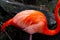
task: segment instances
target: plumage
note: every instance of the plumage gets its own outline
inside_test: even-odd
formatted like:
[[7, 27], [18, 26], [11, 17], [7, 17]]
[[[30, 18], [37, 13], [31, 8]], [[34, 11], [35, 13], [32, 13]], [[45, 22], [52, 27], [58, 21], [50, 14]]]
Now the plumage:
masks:
[[34, 10], [25, 10], [16, 14], [16, 16], [14, 16], [14, 17], [3, 24], [1, 30], [4, 31], [4, 30], [8, 25], [12, 25], [20, 29], [21, 29], [30, 34], [30, 40], [32, 40], [31, 36], [32, 37], [31, 35], [35, 33], [41, 33], [47, 35], [51, 35], [52, 36], [57, 34], [58, 32], [59, 34], [60, 28], [60, 19], [58, 13], [60, 6], [60, 0], [59, 0], [57, 4], [54, 12], [54, 16], [57, 24], [56, 29], [52, 30], [51, 31], [48, 27], [48, 24], [46, 16], [44, 15], [45, 14], [40, 11]]

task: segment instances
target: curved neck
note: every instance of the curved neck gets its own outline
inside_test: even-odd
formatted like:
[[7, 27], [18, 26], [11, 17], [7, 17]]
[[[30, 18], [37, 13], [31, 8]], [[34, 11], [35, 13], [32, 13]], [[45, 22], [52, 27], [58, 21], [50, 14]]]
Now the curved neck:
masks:
[[60, 27], [58, 25], [56, 29], [52, 30], [48, 29], [47, 25], [43, 30], [43, 33], [47, 35], [51, 35], [50, 36], [58, 34], [58, 33], [60, 29]]
[[58, 0], [58, 4], [57, 2], [54, 12], [55, 19], [57, 23], [58, 25], [60, 21], [59, 13], [60, 5], [60, 0]]
[[57, 26], [55, 30], [49, 30], [47, 26], [44, 28], [44, 34], [49, 35], [54, 35], [58, 33], [60, 29], [60, 21], [59, 12], [60, 4], [60, 0], [58, 0], [58, 4], [57, 2], [54, 12], [55, 19], [57, 24]]

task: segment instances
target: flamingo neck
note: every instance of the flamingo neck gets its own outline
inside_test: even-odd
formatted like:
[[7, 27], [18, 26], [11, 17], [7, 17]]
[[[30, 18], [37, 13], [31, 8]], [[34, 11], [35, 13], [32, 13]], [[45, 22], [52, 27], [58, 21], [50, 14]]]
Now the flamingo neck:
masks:
[[52, 36], [58, 34], [59, 30], [59, 26], [57, 26], [57, 28], [53, 30], [48, 29], [48, 27], [46, 27], [43, 31], [44, 34]]
[[49, 30], [46, 25], [45, 29], [44, 27], [44, 34], [50, 35], [54, 35], [58, 33], [60, 29], [60, 21], [59, 12], [60, 4], [60, 0], [58, 0], [58, 4], [57, 2], [54, 12], [55, 19], [57, 24], [57, 26], [55, 30]]
[[55, 19], [58, 25], [59, 23], [60, 25], [59, 21], [60, 22], [59, 12], [60, 4], [60, 0], [58, 0], [58, 4], [57, 2], [54, 12]]

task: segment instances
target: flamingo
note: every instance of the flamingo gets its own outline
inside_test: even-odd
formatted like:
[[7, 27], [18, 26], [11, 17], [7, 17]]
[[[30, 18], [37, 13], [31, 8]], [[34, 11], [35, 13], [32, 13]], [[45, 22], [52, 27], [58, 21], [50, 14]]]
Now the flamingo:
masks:
[[48, 25], [46, 17], [42, 12], [35, 10], [25, 10], [18, 13], [12, 18], [7, 21], [2, 25], [1, 30], [2, 31], [4, 31], [5, 28], [9, 26], [7, 25], [13, 25], [13, 26], [23, 30], [24, 31], [30, 34], [30, 39], [28, 40], [32, 40], [32, 34], [37, 33], [39, 33], [51, 36], [55, 35], [59, 32], [60, 28], [59, 25], [60, 27], [60, 22], [59, 24], [60, 20], [58, 15], [58, 11], [60, 6], [59, 3], [60, 5], [60, 0], [59, 0], [54, 11], [54, 13], [55, 19], [57, 24], [56, 29], [52, 30], [48, 29]]

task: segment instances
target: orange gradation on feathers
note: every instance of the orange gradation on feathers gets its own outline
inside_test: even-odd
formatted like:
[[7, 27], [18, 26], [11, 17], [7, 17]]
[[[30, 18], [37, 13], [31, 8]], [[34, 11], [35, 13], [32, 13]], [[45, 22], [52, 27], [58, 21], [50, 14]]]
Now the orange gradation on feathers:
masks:
[[[47, 23], [47, 21], [45, 15], [42, 12], [36, 11], [34, 12], [25, 18], [25, 19], [22, 21], [25, 25], [28, 25], [28, 26], [26, 26], [26, 29], [28, 27], [35, 24], [35, 26], [32, 26], [33, 29], [34, 29], [34, 31], [35, 31], [39, 33], [40, 32], [41, 34], [42, 30], [47, 25], [46, 23]], [[46, 25], [43, 24], [46, 24]], [[44, 22], [42, 23], [42, 22]], [[37, 26], [36, 26], [37, 25]], [[39, 26], [38, 26], [39, 25]]]
[[35, 11], [35, 12], [25, 18], [23, 21], [25, 24], [30, 25], [36, 24], [40, 22], [41, 21], [46, 21], [46, 19], [45, 15], [41, 12]]

